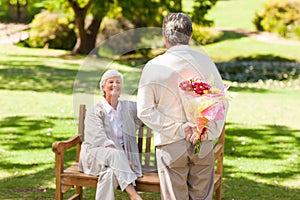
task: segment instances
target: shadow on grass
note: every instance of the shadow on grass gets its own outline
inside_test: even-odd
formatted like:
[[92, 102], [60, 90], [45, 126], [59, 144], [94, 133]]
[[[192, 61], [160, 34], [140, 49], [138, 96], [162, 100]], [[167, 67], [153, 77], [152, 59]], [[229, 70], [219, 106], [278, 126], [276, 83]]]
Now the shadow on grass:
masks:
[[240, 33], [239, 33], [235, 31], [223, 30], [222, 33], [223, 31], [223, 35], [219, 38], [218, 39], [216, 42], [218, 42], [226, 40], [230, 40], [239, 39], [244, 37], [248, 37], [247, 35]]
[[68, 138], [65, 132], [60, 132], [56, 131], [53, 134], [53, 128], [57, 125], [54, 123], [63, 122], [68, 122], [69, 120], [70, 125], [68, 126], [72, 126], [71, 123], [74, 119], [70, 117], [58, 117], [60, 118], [52, 117], [47, 117], [36, 119], [23, 116], [14, 116], [12, 117], [7, 117], [3, 118], [0, 122], [0, 135], [2, 139], [0, 142], [1, 146], [6, 149], [13, 150], [19, 150], [40, 149], [51, 148], [54, 141], [58, 141], [63, 140]]
[[[4, 59], [0, 61], [0, 90], [17, 90], [43, 92], [55, 92], [65, 94], [72, 94], [74, 84], [77, 86], [78, 92], [83, 92], [89, 94], [94, 93], [97, 88], [100, 77], [104, 69], [101, 69], [102, 64], [100, 59], [91, 59], [87, 64], [96, 67], [90, 70], [79, 70], [79, 62], [72, 62], [72, 56], [67, 54], [55, 55], [44, 55], [41, 49], [41, 55], [32, 54], [14, 54], [12, 53], [7, 55], [8, 59]], [[264, 70], [259, 62], [253, 71], [253, 67], [251, 63], [244, 64], [244, 61], [255, 61], [266, 60], [266, 62], [277, 60], [279, 62], [284, 62], [289, 60], [277, 56], [269, 55], [252, 55], [254, 56], [237, 58], [234, 62], [216, 63], [223, 78], [226, 80], [241, 82], [253, 82], [264, 78], [278, 80], [296, 70], [293, 66], [283, 67], [285, 66], [279, 66], [276, 71], [272, 66]], [[148, 59], [137, 55], [133, 55], [114, 60], [118, 65], [122, 65], [132, 68], [121, 71], [124, 75], [125, 80], [124, 91], [130, 94], [136, 94], [136, 89], [138, 86], [141, 70]], [[233, 87], [233, 91], [238, 91], [265, 92], [265, 90], [257, 88]], [[228, 32], [227, 38], [233, 39], [241, 37], [244, 35], [233, 32]], [[105, 58], [104, 64], [108, 63]]]
[[[14, 175], [10, 177], [0, 180], [0, 191], [1, 199], [55, 199], [55, 189], [46, 187], [49, 183], [49, 181], [54, 181], [53, 177], [55, 177], [55, 170], [47, 164], [46, 169], [36, 169], [34, 173], [29, 173], [26, 175]], [[23, 173], [30, 168], [32, 170], [33, 168], [30, 163], [27, 167], [20, 167], [18, 166], [14, 167], [14, 164], [6, 164], [6, 167], [10, 166], [12, 169], [13, 167], [16, 172], [19, 171]], [[2, 169], [2, 164], [1, 167]]]
[[269, 200], [273, 199], [280, 200], [294, 200], [300, 198], [300, 190], [295, 188], [294, 189], [281, 186], [277, 185], [272, 185], [256, 181], [241, 177], [229, 177], [225, 170], [223, 182], [222, 193], [223, 191], [222, 198], [224, 200], [230, 200], [234, 199], [243, 200], [255, 200], [253, 199]]
[[[11, 67], [5, 68], [0, 69], [0, 76], [2, 79], [0, 85], [0, 89], [11, 90], [28, 90], [40, 92], [54, 92], [66, 94], [71, 94], [73, 90], [73, 86], [78, 70], [70, 69], [60, 69], [41, 65], [37, 65], [31, 66], [30, 64], [27, 66], [17, 67], [18, 64], [12, 65], [10, 63]], [[85, 78], [85, 86], [94, 86], [97, 82], [95, 84], [95, 74], [101, 74], [99, 71], [95, 72], [92, 71], [88, 72], [81, 72]], [[96, 77], [97, 79], [100, 77]]]
[[[38, 163], [20, 164], [12, 162], [1, 162], [1, 166], [0, 168], [4, 169], [9, 170], [13, 169], [13, 171], [21, 173], [26, 173], [26, 175], [19, 175], [16, 173], [10, 177], [4, 178], [0, 180], [0, 191], [1, 199], [38, 199], [42, 200], [47, 199], [55, 199], [55, 167], [54, 163]], [[66, 162], [74, 158], [76, 152], [74, 148], [65, 153], [65, 158]], [[69, 198], [71, 194], [66, 193], [68, 194], [64, 195]], [[34, 171], [33, 173], [30, 171]], [[53, 155], [54, 158], [54, 152]]]
[[[53, 141], [62, 141], [69, 138], [72, 134], [68, 135], [61, 131], [55, 131], [55, 134], [52, 133], [48, 135], [46, 134], [48, 129], [51, 129], [57, 125], [57, 123], [73, 121], [73, 118], [65, 117], [45, 117], [41, 119], [34, 119], [23, 116], [18, 117], [6, 117], [0, 121], [0, 136], [1, 138], [0, 145], [4, 151], [0, 151], [0, 161], [1, 159], [0, 171], [4, 173], [0, 180], [0, 193], [1, 199], [55, 199], [55, 155], [51, 150]], [[64, 158], [66, 165], [68, 165], [75, 160], [76, 149], [72, 148], [65, 152]], [[36, 158], [32, 159], [30, 155], [23, 157], [19, 156], [27, 152], [30, 154], [31, 151], [35, 153]], [[68, 134], [73, 131], [69, 128]], [[71, 194], [66, 194], [66, 197], [70, 197]], [[36, 155], [36, 152], [40, 152], [40, 155]], [[27, 174], [25, 175], [18, 175], [20, 174]]]
[[[225, 150], [225, 157], [223, 178], [223, 195], [222, 199], [241, 199], [245, 200], [256, 199], [271, 199], [290, 200], [299, 199], [300, 195], [300, 190], [295, 189], [300, 186], [294, 185], [294, 188], [278, 185], [275, 180], [283, 180], [293, 179], [298, 172], [299, 167], [299, 162], [295, 160], [292, 165], [286, 159], [296, 155], [300, 148], [300, 129], [293, 129], [286, 126], [272, 125], [263, 125], [262, 128], [244, 128], [245, 125], [233, 123], [226, 123]], [[239, 163], [238, 159], [244, 160], [240, 162], [247, 162], [251, 165], [251, 160], [255, 161], [256, 164], [260, 163], [263, 164], [275, 162], [269, 167], [274, 167], [273, 172], [268, 172], [250, 167], [245, 170], [239, 168], [236, 164]], [[281, 167], [278, 169], [278, 162], [282, 161]], [[226, 162], [226, 157], [233, 161], [229, 162]], [[262, 183], [266, 180], [272, 184]], [[241, 163], [242, 166], [247, 166], [246, 163]]]
[[[44, 131], [57, 125], [57, 121], [66, 121], [73, 120], [73, 118], [53, 117], [45, 117], [41, 119], [34, 119], [23, 116], [17, 117], [7, 117], [0, 121], [0, 145], [4, 151], [0, 151], [0, 172], [6, 172], [1, 174], [0, 185], [0, 193], [1, 199], [34, 199], [38, 200], [51, 199], [55, 199], [55, 154], [51, 151], [53, 141], [62, 141], [67, 139], [75, 133], [66, 136], [65, 134], [56, 130], [55, 135], [45, 135]], [[76, 150], [75, 146], [65, 152], [64, 157], [66, 167], [75, 161]], [[86, 188], [84, 191], [84, 197], [87, 199], [94, 199], [95, 190], [91, 188]], [[23, 157], [18, 154], [30, 153], [31, 151], [35, 152], [40, 151], [40, 156], [34, 155], [38, 158], [31, 159], [30, 155]], [[67, 199], [72, 195], [74, 191], [69, 191], [63, 196]], [[119, 195], [128, 196], [121, 193]]]
[[[236, 158], [253, 158], [262, 160], [266, 159], [283, 160], [286, 155], [290, 153], [289, 147], [294, 147], [299, 148], [300, 139], [295, 133], [300, 131], [297, 129], [293, 129], [283, 126], [266, 125], [259, 129], [255, 128], [243, 128], [243, 125], [232, 123], [227, 123], [225, 146], [225, 158], [228, 156]], [[16, 174], [0, 180], [0, 194], [3, 199], [54, 199], [55, 189], [55, 178], [54, 159], [49, 161], [38, 161], [26, 162], [25, 160], [21, 162], [13, 159], [5, 159], [1, 156], [1, 164], [0, 168], [11, 172], [11, 170], [18, 172], [26, 173], [26, 175], [18, 175]], [[231, 176], [239, 166], [228, 165], [225, 161], [224, 166], [223, 199], [286, 199], [299, 199], [300, 191], [296, 189], [281, 186], [262, 183], [259, 178], [271, 180], [275, 177], [288, 178], [295, 176], [298, 166], [290, 167], [281, 172], [275, 172], [271, 173], [260, 171], [251, 172], [247, 171], [243, 172], [247, 177], [247, 173], [257, 178], [256, 180], [243, 177]], [[35, 140], [29, 139], [36, 144], [33, 149], [51, 149], [52, 142], [59, 141], [69, 138], [71, 136], [63, 136], [57, 133], [58, 136], [52, 136], [44, 140], [45, 136], [37, 134], [43, 130], [53, 126], [58, 118], [32, 119], [23, 116], [14, 118], [10, 117], [4, 118], [0, 123], [1, 146], [8, 145], [9, 149], [16, 151], [24, 151], [34, 147], [29, 144], [26, 145], [27, 137], [34, 136]], [[73, 162], [75, 157], [75, 147], [65, 153], [65, 163]], [[6, 130], [12, 127], [16, 127], [18, 137], [9, 139]], [[84, 195], [86, 199], [93, 198], [95, 189], [86, 188]], [[251, 138], [252, 142], [247, 143], [247, 145], [242, 145], [238, 139], [242, 137], [247, 138]], [[145, 199], [157, 199], [159, 195], [150, 193], [145, 195]], [[282, 136], [288, 137], [282, 144]], [[123, 198], [127, 194], [118, 193]], [[68, 120], [71, 118], [60, 118], [63, 120]], [[232, 147], [238, 149], [233, 152]], [[279, 149], [277, 145], [281, 145]], [[250, 148], [243, 148], [247, 146]], [[50, 122], [45, 121], [46, 119]]]
[[226, 136], [225, 155], [233, 157], [238, 157], [264, 159], [285, 159], [286, 156], [291, 154], [291, 148], [300, 148], [300, 136], [296, 133], [300, 133], [300, 129], [292, 129], [286, 126], [274, 125], [265, 125], [261, 128], [246, 128], [242, 127], [243, 125], [228, 123], [226, 126]]
[[[95, 89], [99, 89], [98, 84], [105, 67], [108, 63], [108, 61], [99, 59], [89, 59], [85, 67], [79, 69], [79, 66], [74, 67], [74, 64], [63, 63], [64, 68], [49, 66], [40, 61], [24, 60], [0, 61], [0, 66], [5, 66], [0, 68], [0, 76], [1, 80], [0, 85], [0, 89], [7, 90], [14, 90], [44, 92], [53, 92], [65, 94], [72, 94], [74, 89], [78, 92], [90, 94], [95, 92]], [[138, 86], [141, 70], [132, 71], [120, 70], [123, 74], [125, 80], [124, 91], [129, 93], [135, 90]], [[31, 58], [35, 56], [27, 56]]]

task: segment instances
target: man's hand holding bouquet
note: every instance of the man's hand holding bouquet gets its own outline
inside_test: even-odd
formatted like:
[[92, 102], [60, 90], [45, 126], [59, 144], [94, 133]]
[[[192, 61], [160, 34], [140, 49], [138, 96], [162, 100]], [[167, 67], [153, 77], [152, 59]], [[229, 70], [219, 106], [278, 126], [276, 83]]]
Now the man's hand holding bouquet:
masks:
[[225, 102], [227, 98], [225, 94], [229, 86], [224, 86], [224, 88], [219, 89], [215, 88], [210, 84], [202, 80], [198, 76], [190, 79], [180, 82], [179, 86], [183, 94], [181, 95], [184, 107], [189, 123], [189, 127], [192, 127], [194, 134], [186, 134], [188, 135], [186, 139], [190, 141], [195, 145], [194, 152], [196, 154], [200, 153], [200, 142], [207, 138], [207, 130], [206, 126], [209, 122], [221, 120], [225, 120]]

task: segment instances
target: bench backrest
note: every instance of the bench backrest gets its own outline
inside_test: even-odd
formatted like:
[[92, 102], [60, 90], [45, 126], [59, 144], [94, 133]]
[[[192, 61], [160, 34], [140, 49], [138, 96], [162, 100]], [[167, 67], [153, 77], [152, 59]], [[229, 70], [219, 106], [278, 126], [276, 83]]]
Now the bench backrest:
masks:
[[79, 112], [78, 125], [78, 134], [81, 140], [81, 142], [77, 145], [76, 152], [76, 162], [79, 162], [79, 158], [81, 149], [81, 144], [84, 138], [84, 121], [86, 113], [86, 105], [81, 104], [79, 108]]

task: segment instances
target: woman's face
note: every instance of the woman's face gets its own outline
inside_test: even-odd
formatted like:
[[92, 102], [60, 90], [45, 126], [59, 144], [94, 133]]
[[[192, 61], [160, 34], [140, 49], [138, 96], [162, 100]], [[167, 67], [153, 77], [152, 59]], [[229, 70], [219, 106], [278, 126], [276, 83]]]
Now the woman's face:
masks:
[[121, 93], [122, 89], [122, 81], [120, 77], [118, 76], [114, 76], [112, 77], [111, 77], [106, 80], [104, 85], [103, 86], [103, 90], [105, 93], [105, 95], [106, 97], [110, 96], [114, 96], [119, 97]]

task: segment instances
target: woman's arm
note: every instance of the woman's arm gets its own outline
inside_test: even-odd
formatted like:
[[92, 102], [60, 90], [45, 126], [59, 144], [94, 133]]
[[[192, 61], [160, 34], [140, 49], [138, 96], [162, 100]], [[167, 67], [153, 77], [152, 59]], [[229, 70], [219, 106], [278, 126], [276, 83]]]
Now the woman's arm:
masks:
[[107, 137], [106, 132], [105, 126], [104, 124], [105, 114], [98, 106], [94, 106], [87, 110], [85, 120], [85, 127], [84, 131], [85, 137], [85, 142], [87, 142], [93, 146], [96, 147], [100, 146], [105, 147], [106, 147], [110, 145], [114, 145], [114, 142]]

